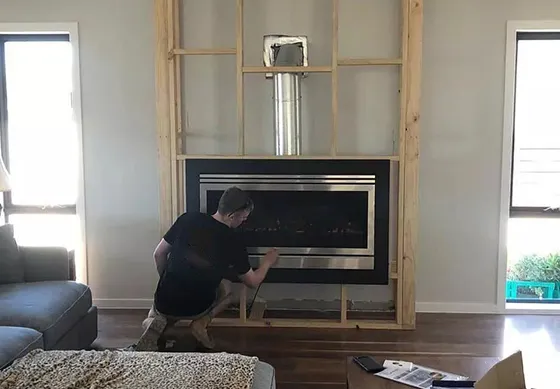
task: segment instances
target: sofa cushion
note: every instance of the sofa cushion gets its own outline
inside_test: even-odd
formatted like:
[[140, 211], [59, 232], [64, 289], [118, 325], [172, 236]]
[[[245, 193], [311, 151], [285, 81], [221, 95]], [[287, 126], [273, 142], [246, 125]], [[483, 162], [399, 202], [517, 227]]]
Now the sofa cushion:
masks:
[[43, 282], [0, 285], [0, 325], [28, 327], [43, 333], [43, 338], [45, 349], [51, 349], [61, 337], [73, 327], [88, 311], [92, 304], [92, 297], [89, 288], [85, 285], [70, 281], [49, 281]]
[[41, 333], [32, 329], [19, 327], [0, 326], [0, 369], [4, 368], [14, 360], [23, 356], [34, 349], [43, 348], [43, 341]]
[[20, 259], [18, 246], [13, 235], [13, 226], [8, 224], [0, 226], [0, 269], [3, 269], [0, 273], [0, 284], [18, 283], [24, 281], [24, 268], [23, 263]]
[[253, 384], [251, 389], [276, 389], [275, 376], [275, 371], [273, 367], [267, 363], [260, 361], [255, 365]]

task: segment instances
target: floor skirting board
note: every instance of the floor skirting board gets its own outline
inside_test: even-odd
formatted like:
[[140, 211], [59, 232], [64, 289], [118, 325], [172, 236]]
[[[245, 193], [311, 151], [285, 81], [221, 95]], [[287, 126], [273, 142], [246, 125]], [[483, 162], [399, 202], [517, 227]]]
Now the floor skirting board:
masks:
[[494, 314], [499, 312], [498, 308], [495, 304], [487, 303], [464, 303], [442, 302], [416, 302], [416, 312], [427, 313], [459, 313], [482, 314]]

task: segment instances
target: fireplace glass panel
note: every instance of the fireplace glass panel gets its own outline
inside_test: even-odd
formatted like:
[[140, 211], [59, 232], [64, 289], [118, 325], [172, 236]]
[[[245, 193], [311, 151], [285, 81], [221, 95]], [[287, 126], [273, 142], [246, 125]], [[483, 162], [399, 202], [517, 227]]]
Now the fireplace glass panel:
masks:
[[[253, 247], [333, 248], [368, 249], [368, 211], [373, 204], [368, 204], [368, 191], [276, 191], [255, 190], [248, 191], [255, 204], [255, 208], [249, 218], [240, 228], [243, 233], [247, 245]], [[207, 211], [213, 213], [216, 209], [223, 190], [208, 190], [207, 195]]]

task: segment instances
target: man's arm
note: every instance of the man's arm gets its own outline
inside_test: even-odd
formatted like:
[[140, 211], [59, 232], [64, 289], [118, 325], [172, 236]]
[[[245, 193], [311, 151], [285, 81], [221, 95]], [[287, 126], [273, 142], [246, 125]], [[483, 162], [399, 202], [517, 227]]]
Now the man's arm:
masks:
[[166, 267], [166, 263], [172, 246], [179, 238], [182, 232], [183, 225], [187, 219], [187, 213], [180, 215], [163, 237], [156, 248], [153, 255], [157, 270], [160, 277], [162, 276], [164, 272]]
[[172, 246], [163, 238], [159, 243], [155, 250], [153, 255], [156, 266], [157, 271], [160, 277], [162, 276], [165, 270], [169, 252], [170, 252]]
[[239, 279], [247, 286], [251, 288], [257, 288], [264, 280], [270, 268], [277, 262], [278, 258], [278, 253], [276, 249], [273, 249], [266, 254], [263, 259], [261, 264], [257, 270], [250, 269], [247, 273], [239, 276]]

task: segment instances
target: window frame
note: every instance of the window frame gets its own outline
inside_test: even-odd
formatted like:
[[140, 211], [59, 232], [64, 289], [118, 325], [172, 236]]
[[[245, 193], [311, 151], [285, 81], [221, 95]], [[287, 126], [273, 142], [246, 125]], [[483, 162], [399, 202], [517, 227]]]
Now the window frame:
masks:
[[513, 206], [515, 162], [515, 115], [517, 87], [517, 66], [518, 46], [520, 41], [541, 40], [554, 40], [560, 41], [560, 30], [518, 30], [515, 34], [515, 57], [513, 89], [512, 125], [511, 144], [511, 159], [509, 199], [509, 216], [512, 218], [560, 218], [560, 208], [552, 208], [549, 206]]
[[[6, 168], [10, 171], [10, 163], [8, 141], [8, 129], [9, 117], [7, 109], [7, 97], [5, 59], [5, 43], [10, 42], [70, 42], [70, 37], [68, 33], [58, 33], [56, 34], [0, 34], [0, 152]], [[75, 204], [51, 206], [33, 205], [15, 205], [12, 201], [12, 193], [9, 191], [3, 193], [3, 208], [5, 221], [10, 222], [10, 215], [19, 214], [76, 214], [77, 208]]]
[[[72, 103], [73, 113], [78, 139], [78, 197], [76, 203], [68, 206], [43, 207], [15, 206], [7, 204], [6, 214], [73, 214], [77, 216], [79, 225], [78, 238], [74, 252], [74, 256], [76, 268], [77, 281], [87, 284], [89, 279], [88, 270], [86, 232], [85, 193], [83, 148], [82, 113], [80, 68], [80, 55], [78, 22], [19, 23], [9, 22], [4, 23], [0, 22], [0, 35], [8, 36], [12, 39], [25, 39], [26, 34], [38, 39], [52, 39], [53, 35], [66, 35], [72, 47]], [[1, 143], [0, 150], [4, 148], [5, 141]], [[4, 134], [3, 139], [6, 139]]]
[[551, 311], [545, 308], [528, 310], [510, 307], [506, 303], [505, 289], [507, 274], [507, 255], [508, 225], [510, 218], [536, 215], [540, 217], [553, 214], [541, 210], [523, 209], [514, 216], [511, 215], [511, 190], [513, 159], [513, 134], [516, 72], [517, 66], [517, 33], [532, 32], [541, 32], [556, 33], [560, 32], [560, 20], [509, 20], [506, 25], [504, 103], [502, 148], [499, 209], [499, 232], [496, 286], [496, 301], [495, 312], [503, 314], [510, 313], [530, 314], [551, 313]]

